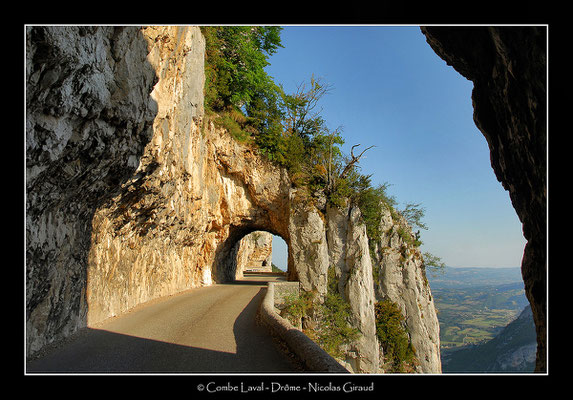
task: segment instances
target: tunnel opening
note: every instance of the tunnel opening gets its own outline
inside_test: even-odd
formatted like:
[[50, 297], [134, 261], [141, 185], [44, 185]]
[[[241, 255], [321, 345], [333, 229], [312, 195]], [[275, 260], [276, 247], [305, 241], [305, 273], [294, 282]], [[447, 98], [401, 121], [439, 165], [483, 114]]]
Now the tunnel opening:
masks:
[[281, 234], [269, 229], [261, 227], [231, 227], [228, 238], [220, 244], [216, 252], [212, 273], [213, 281], [219, 283], [230, 283], [243, 278], [247, 274], [283, 274], [289, 280], [297, 280], [289, 267], [289, 249], [288, 238], [284, 238]]
[[284, 240], [279, 236], [273, 234], [272, 249], [272, 262], [271, 264], [273, 271], [278, 272], [277, 270], [287, 273], [288, 271], [288, 246]]

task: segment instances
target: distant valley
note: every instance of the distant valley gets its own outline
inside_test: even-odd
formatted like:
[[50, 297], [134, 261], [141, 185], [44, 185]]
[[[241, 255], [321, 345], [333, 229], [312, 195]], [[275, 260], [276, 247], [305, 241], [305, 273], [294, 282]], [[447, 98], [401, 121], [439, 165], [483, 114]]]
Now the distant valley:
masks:
[[[532, 372], [535, 354], [535, 331], [519, 268], [458, 268], [446, 267], [442, 273], [427, 273], [438, 314], [440, 329], [442, 364], [442, 372]], [[521, 315], [520, 323], [508, 326]], [[501, 337], [505, 332], [512, 332], [512, 337]]]

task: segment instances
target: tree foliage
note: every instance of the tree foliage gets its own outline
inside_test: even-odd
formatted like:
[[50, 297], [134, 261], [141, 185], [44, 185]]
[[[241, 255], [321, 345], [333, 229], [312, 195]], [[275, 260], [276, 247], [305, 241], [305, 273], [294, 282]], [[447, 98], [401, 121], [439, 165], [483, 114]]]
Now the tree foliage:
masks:
[[423, 255], [424, 264], [427, 269], [428, 267], [430, 271], [433, 275], [444, 274], [446, 265], [442, 262], [441, 258], [432, 254], [428, 252], [424, 252]]
[[328, 288], [323, 304], [318, 305], [317, 313], [320, 323], [314, 333], [317, 341], [322, 348], [330, 354], [336, 357], [343, 357], [343, 347], [355, 341], [359, 338], [360, 334], [359, 330], [353, 327], [350, 322], [351, 318], [351, 309], [349, 304], [338, 291], [338, 281], [335, 275], [335, 268], [331, 266], [328, 270], [327, 278]]
[[278, 47], [282, 47], [280, 39], [280, 32], [282, 28], [274, 26], [270, 27], [260, 26], [203, 26], [202, 31], [206, 39], [206, 82], [205, 105], [212, 110], [222, 110], [231, 106], [239, 108], [249, 104], [260, 93], [270, 88], [272, 80], [263, 69], [269, 64], [267, 58], [277, 51]]
[[421, 204], [407, 203], [405, 209], [400, 212], [408, 222], [412, 228], [417, 227], [421, 229], [427, 230], [428, 228], [426, 224], [422, 220], [425, 214], [425, 209], [421, 207]]
[[385, 360], [391, 367], [391, 372], [402, 372], [405, 364], [411, 363], [415, 361], [415, 350], [410, 342], [408, 334], [403, 324], [405, 319], [400, 310], [397, 304], [388, 299], [385, 299], [375, 304], [376, 328], [376, 333], [383, 351]]

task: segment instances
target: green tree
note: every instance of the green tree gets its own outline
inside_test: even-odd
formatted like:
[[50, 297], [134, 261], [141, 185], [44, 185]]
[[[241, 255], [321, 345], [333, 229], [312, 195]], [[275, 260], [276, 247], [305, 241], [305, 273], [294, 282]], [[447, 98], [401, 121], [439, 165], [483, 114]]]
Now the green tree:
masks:
[[399, 372], [403, 371], [404, 365], [415, 361], [415, 351], [410, 342], [408, 334], [404, 326], [403, 326], [405, 319], [400, 310], [397, 304], [388, 299], [385, 299], [375, 304], [376, 327], [376, 333], [383, 351], [386, 362], [392, 365], [392, 372]]
[[267, 89], [272, 80], [263, 69], [269, 64], [267, 58], [277, 51], [278, 47], [282, 47], [280, 39], [281, 27], [249, 26], [203, 26], [202, 31], [206, 39], [206, 80], [205, 103], [208, 108], [215, 111], [234, 106], [240, 109], [249, 104], [256, 94]]
[[442, 262], [441, 258], [432, 254], [428, 252], [423, 252], [423, 259], [425, 267], [434, 275], [443, 274], [445, 270], [446, 265]]
[[324, 83], [320, 78], [316, 78], [312, 75], [308, 84], [305, 81], [298, 85], [296, 92], [292, 94], [285, 94], [283, 99], [285, 111], [284, 130], [291, 135], [296, 135], [310, 142], [314, 136], [319, 135], [325, 128], [325, 122], [321, 115], [322, 109], [318, 107], [319, 102], [323, 96], [331, 91], [332, 86]]
[[336, 357], [343, 357], [342, 348], [343, 345], [349, 344], [358, 339], [359, 335], [359, 331], [350, 325], [351, 311], [350, 304], [344, 300], [338, 292], [328, 292], [324, 299], [324, 303], [319, 306], [321, 318], [320, 319], [320, 327], [317, 332], [318, 342], [325, 351]]
[[330, 354], [336, 357], [343, 357], [342, 349], [344, 345], [348, 345], [359, 338], [360, 334], [359, 330], [353, 327], [350, 322], [352, 313], [350, 305], [338, 291], [338, 280], [335, 273], [335, 269], [332, 265], [327, 272], [327, 281], [328, 289], [323, 304], [318, 306], [319, 326], [315, 332], [317, 341], [322, 348]]
[[421, 229], [427, 230], [428, 228], [426, 224], [422, 220], [425, 214], [425, 208], [421, 207], [421, 204], [408, 203], [405, 208], [405, 209], [400, 212], [408, 222], [412, 228], [417, 227]]
[[248, 122], [255, 137], [255, 141], [262, 153], [266, 155], [269, 159], [282, 165], [286, 164], [287, 154], [287, 145], [284, 139], [283, 134], [282, 122], [284, 117], [284, 112], [281, 106], [281, 100], [283, 95], [282, 88], [276, 85], [270, 80], [261, 86], [259, 91], [253, 95], [249, 104], [245, 107], [248, 115]]
[[329, 200], [332, 205], [340, 207], [346, 204], [346, 199], [349, 199], [351, 205], [357, 206], [360, 210], [362, 215], [362, 219], [365, 224], [370, 245], [381, 238], [380, 223], [384, 212], [395, 213], [394, 208], [397, 204], [396, 199], [388, 194], [387, 190], [390, 185], [388, 182], [373, 187], [371, 180], [372, 175], [365, 175], [358, 173], [354, 168], [343, 178], [338, 178], [334, 190], [330, 193]]
[[297, 183], [310, 187], [313, 191], [317, 190], [328, 192], [339, 162], [342, 157], [342, 153], [339, 146], [344, 143], [341, 134], [341, 127], [334, 130], [329, 129], [322, 115], [322, 109], [319, 105], [320, 100], [331, 91], [332, 87], [313, 75], [308, 82], [301, 82], [293, 94], [283, 94], [281, 106], [284, 118], [282, 123], [284, 140], [288, 156], [285, 163]]

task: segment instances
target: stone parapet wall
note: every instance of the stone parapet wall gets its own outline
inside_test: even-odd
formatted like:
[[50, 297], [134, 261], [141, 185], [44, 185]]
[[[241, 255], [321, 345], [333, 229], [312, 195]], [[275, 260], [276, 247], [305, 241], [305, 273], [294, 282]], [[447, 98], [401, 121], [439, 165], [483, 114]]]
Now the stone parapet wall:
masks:
[[288, 346], [304, 363], [306, 367], [311, 371], [333, 373], [349, 373], [349, 371], [345, 368], [313, 341], [301, 331], [297, 329], [287, 320], [283, 318], [276, 312], [275, 305], [275, 282], [268, 282], [267, 291], [261, 307], [261, 315], [263, 320]]

